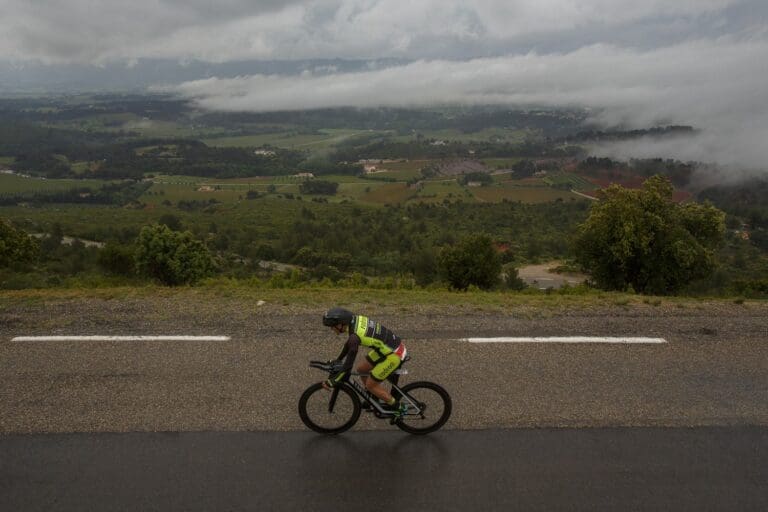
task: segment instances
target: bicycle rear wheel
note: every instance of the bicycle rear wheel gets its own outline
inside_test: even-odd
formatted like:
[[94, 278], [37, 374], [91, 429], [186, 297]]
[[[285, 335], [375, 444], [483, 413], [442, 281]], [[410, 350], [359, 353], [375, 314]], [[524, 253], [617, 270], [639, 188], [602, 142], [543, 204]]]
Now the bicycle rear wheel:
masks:
[[345, 384], [330, 391], [324, 389], [321, 383], [316, 383], [305, 390], [298, 403], [299, 414], [302, 421], [307, 427], [317, 432], [327, 434], [336, 434], [346, 431], [358, 421], [361, 411], [360, 401], [351, 389]]
[[446, 423], [452, 413], [452, 401], [447, 391], [439, 385], [431, 382], [422, 381], [408, 384], [402, 388], [404, 395], [401, 400], [407, 407], [406, 413], [395, 422], [396, 426], [408, 433], [419, 435], [427, 434], [436, 431]]

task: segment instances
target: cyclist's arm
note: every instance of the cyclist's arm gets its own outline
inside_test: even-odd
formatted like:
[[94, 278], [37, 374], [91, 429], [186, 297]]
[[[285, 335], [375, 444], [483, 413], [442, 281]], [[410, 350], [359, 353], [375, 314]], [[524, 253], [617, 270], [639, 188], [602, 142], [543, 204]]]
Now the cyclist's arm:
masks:
[[360, 344], [361, 344], [360, 339], [356, 334], [351, 334], [349, 337], [337, 359], [339, 360], [344, 359], [344, 365], [340, 371], [330, 376], [327, 383], [332, 386], [338, 385], [350, 372], [354, 363]]

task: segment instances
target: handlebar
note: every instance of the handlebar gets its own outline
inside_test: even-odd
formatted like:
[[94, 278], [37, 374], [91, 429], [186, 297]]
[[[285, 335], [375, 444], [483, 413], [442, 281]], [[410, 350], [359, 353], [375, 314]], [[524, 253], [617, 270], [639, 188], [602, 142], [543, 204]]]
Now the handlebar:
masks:
[[322, 370], [328, 373], [334, 373], [341, 370], [343, 364], [326, 361], [310, 361], [309, 366], [315, 368]]
[[[344, 363], [341, 361], [321, 361], [311, 360], [309, 364], [310, 367], [319, 369], [328, 373], [335, 373], [342, 370]], [[410, 355], [406, 355], [402, 362], [403, 364], [411, 359]]]

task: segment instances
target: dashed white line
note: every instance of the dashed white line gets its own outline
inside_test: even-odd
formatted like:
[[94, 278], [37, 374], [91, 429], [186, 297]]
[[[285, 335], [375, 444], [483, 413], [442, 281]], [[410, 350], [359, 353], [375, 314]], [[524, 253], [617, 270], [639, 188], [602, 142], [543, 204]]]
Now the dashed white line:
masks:
[[228, 336], [199, 336], [177, 335], [148, 335], [144, 336], [132, 335], [117, 335], [111, 336], [107, 335], [77, 336], [64, 335], [62, 336], [20, 336], [12, 338], [11, 341], [16, 342], [49, 341], [228, 341], [232, 339]]
[[600, 337], [578, 336], [569, 336], [567, 337], [489, 337], [483, 338], [479, 337], [465, 338], [458, 340], [473, 343], [603, 343], [626, 344], [663, 344], [668, 342], [664, 338], [642, 337]]

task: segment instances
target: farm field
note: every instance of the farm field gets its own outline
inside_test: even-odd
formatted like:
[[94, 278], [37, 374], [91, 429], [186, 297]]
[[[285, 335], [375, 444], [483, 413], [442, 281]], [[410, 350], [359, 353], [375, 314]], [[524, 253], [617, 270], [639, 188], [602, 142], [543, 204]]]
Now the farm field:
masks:
[[370, 133], [366, 130], [344, 129], [321, 129], [315, 134], [304, 134], [293, 131], [236, 136], [229, 136], [210, 138], [204, 138], [203, 141], [206, 145], [216, 147], [254, 147], [271, 146], [289, 149], [306, 149], [313, 152], [330, 150], [335, 145], [345, 140], [358, 135]]
[[376, 187], [372, 187], [360, 197], [360, 201], [377, 205], [402, 203], [414, 196], [415, 191], [402, 182], [396, 183], [386, 183]]
[[542, 178], [542, 181], [548, 185], [555, 187], [563, 187], [568, 186], [575, 190], [584, 191], [592, 191], [600, 187], [586, 179], [576, 174], [568, 172], [560, 172], [548, 175]]
[[[406, 182], [419, 174], [412, 168], [428, 165], [429, 161], [397, 162], [399, 170], [376, 173], [367, 179], [351, 176], [323, 176], [319, 179], [339, 183], [337, 195], [331, 196], [302, 195], [299, 186], [306, 178], [294, 176], [272, 176], [228, 179], [220, 179], [190, 176], [176, 176], [160, 175], [152, 178], [152, 186], [138, 199], [149, 208], [175, 206], [180, 202], [207, 202], [225, 204], [237, 203], [244, 200], [248, 191], [254, 191], [265, 197], [270, 197], [277, 200], [288, 194], [287, 200], [302, 199], [308, 201], [320, 196], [330, 202], [350, 201], [373, 205], [397, 204], [411, 201], [431, 203], [460, 200], [465, 201], [496, 202], [505, 200], [532, 203], [570, 199], [575, 196], [566, 190], [549, 187], [550, 183], [568, 182], [576, 189], [591, 191], [595, 186], [574, 175], [552, 179], [532, 178], [514, 180], [507, 174], [494, 176], [494, 185], [482, 187], [470, 187], [459, 184], [456, 179], [439, 178], [422, 180], [417, 188], [409, 187]], [[0, 174], [0, 193], [10, 194], [40, 191], [57, 191], [85, 187], [95, 190], [110, 182], [98, 180], [52, 179], [29, 178], [8, 174]]]
[[510, 185], [506, 184], [483, 187], [477, 187], [471, 188], [471, 192], [476, 199], [482, 202], [499, 202], [503, 200], [526, 203], [540, 203], [561, 200], [579, 200], [583, 199], [568, 191], [555, 189], [547, 187], [530, 187]]
[[447, 141], [470, 142], [503, 142], [516, 143], [523, 142], [530, 133], [530, 131], [525, 129], [509, 129], [498, 127], [494, 127], [471, 132], [466, 132], [456, 129], [426, 130], [419, 130], [417, 134], [395, 136], [393, 140], [401, 142], [408, 142], [416, 140], [417, 135], [427, 139]]
[[54, 191], [67, 190], [74, 188], [87, 187], [97, 188], [109, 182], [99, 180], [54, 179], [46, 179], [20, 176], [13, 174], [0, 174], [0, 194], [30, 192]]

